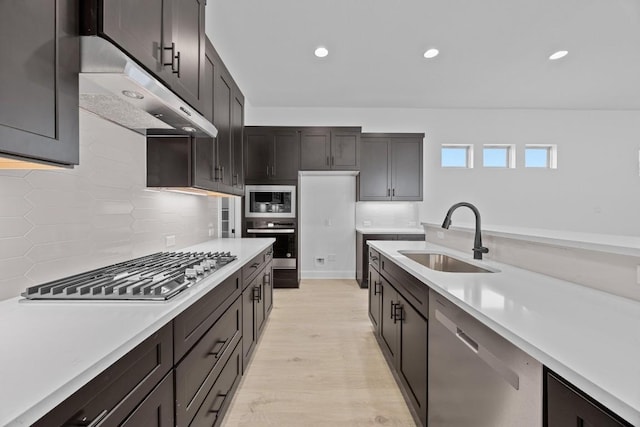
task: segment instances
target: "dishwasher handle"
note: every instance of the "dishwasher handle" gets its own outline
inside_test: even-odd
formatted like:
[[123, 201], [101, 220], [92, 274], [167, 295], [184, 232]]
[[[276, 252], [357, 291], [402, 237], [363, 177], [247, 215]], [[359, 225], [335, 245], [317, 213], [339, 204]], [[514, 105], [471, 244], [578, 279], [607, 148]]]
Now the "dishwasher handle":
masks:
[[466, 345], [473, 351], [477, 354], [479, 350], [479, 346], [477, 342], [476, 342], [467, 335], [463, 330], [458, 327], [456, 327], [456, 336]]

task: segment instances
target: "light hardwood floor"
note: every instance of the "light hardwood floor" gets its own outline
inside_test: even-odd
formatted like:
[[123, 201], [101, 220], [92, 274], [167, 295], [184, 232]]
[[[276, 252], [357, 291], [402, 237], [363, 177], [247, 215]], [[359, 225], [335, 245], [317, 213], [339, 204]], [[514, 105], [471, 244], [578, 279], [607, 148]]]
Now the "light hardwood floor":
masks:
[[252, 361], [240, 385], [223, 423], [223, 427], [352, 426], [415, 426], [406, 404], [377, 344], [367, 312], [367, 291], [359, 288], [354, 280], [303, 280], [299, 289], [274, 289], [274, 307]]

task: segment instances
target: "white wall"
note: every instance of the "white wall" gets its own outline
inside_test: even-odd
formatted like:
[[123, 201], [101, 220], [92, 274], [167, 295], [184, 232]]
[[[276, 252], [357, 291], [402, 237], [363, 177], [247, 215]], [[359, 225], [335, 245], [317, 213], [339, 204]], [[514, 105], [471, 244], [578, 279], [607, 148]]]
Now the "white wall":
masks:
[[[424, 151], [425, 158], [424, 199], [420, 211], [421, 221], [441, 222], [449, 206], [458, 201], [466, 200], [477, 205], [486, 224], [506, 225], [612, 234], [640, 235], [640, 178], [639, 173], [640, 111], [515, 110], [413, 109], [334, 109], [312, 108], [249, 108], [246, 112], [246, 124], [251, 125], [361, 125], [364, 132], [422, 132], [426, 133]], [[517, 169], [494, 170], [477, 167], [471, 170], [450, 170], [439, 168], [441, 143], [475, 144], [475, 165], [481, 165], [481, 145], [485, 143], [515, 144], [517, 152]], [[522, 168], [524, 144], [547, 144], [558, 145], [558, 170], [535, 170]], [[473, 220], [469, 213], [461, 211], [454, 216], [454, 223], [469, 223]]]
[[176, 245], [171, 250], [186, 247], [209, 239], [208, 232], [210, 227], [216, 229], [219, 198], [170, 193], [146, 191], [146, 146], [145, 137], [80, 110], [80, 165], [73, 169], [18, 171], [0, 170], [0, 300], [16, 296], [28, 286], [158, 251], [166, 250], [165, 235], [175, 235]]
[[[302, 278], [355, 278], [355, 176], [301, 176], [299, 180], [300, 208], [299, 228], [300, 232], [300, 269]], [[324, 263], [318, 263], [317, 258], [324, 258]]]

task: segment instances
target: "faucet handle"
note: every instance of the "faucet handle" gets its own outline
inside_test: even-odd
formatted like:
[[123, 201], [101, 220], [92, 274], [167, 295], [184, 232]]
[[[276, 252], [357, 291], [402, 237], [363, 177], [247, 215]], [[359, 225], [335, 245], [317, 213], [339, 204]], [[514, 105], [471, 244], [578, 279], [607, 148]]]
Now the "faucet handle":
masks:
[[473, 250], [474, 253], [488, 253], [489, 251], [490, 250], [486, 247], [483, 246], [479, 247], [474, 247]]

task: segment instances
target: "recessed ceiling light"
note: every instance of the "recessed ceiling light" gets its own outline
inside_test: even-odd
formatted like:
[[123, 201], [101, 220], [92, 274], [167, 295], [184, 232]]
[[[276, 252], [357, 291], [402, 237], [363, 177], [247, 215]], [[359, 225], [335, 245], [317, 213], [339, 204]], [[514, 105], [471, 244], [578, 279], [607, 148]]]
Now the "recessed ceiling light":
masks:
[[328, 54], [328, 50], [324, 47], [319, 47], [315, 50], [314, 55], [320, 58], [326, 57]]
[[434, 48], [430, 48], [424, 53], [424, 57], [428, 59], [434, 58], [435, 57], [439, 54], [439, 50]]
[[196, 131], [198, 130], [193, 127], [188, 126], [184, 126], [183, 128], [182, 126], [182, 131], [183, 130], [187, 132], [198, 132]]
[[136, 99], [143, 99], [144, 97], [143, 95], [138, 92], [129, 90], [123, 90], [122, 93], [124, 95], [131, 98]]
[[556, 52], [555, 52], [549, 56], [549, 60], [556, 60], [565, 57], [568, 53], [569, 52], [565, 50], [561, 50]]

